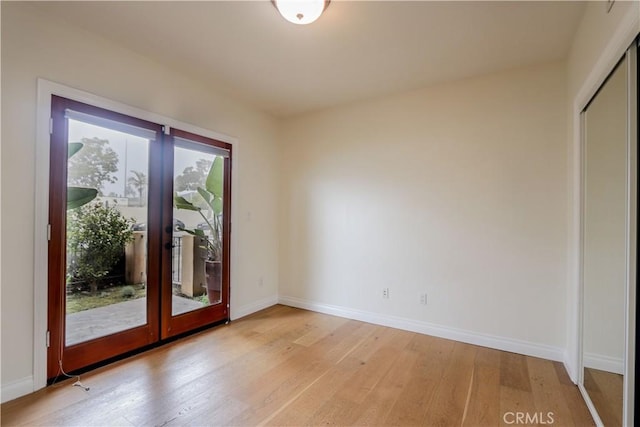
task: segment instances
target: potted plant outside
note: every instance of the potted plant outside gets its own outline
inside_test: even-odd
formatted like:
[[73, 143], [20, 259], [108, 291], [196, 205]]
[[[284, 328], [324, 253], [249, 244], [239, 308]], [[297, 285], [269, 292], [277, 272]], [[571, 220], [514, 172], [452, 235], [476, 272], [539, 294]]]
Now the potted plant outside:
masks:
[[[205, 270], [207, 278], [207, 293], [210, 304], [220, 299], [222, 286], [222, 256], [223, 250], [222, 241], [223, 175], [224, 164], [222, 157], [217, 156], [214, 160], [206, 178], [205, 187], [198, 187], [197, 192], [202, 200], [187, 200], [184, 196], [174, 195], [174, 204], [177, 209], [189, 210], [198, 212], [205, 222], [206, 227], [202, 227], [189, 229], [181, 226], [178, 229], [199, 238], [206, 249], [207, 257], [205, 264]], [[208, 233], [202, 228], [208, 228]]]

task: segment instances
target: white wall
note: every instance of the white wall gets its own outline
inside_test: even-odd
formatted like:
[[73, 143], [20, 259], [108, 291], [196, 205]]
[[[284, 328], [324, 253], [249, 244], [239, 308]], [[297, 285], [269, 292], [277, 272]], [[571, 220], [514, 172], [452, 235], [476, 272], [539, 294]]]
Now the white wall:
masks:
[[580, 214], [580, 146], [579, 131], [580, 127], [579, 114], [613, 68], [640, 30], [640, 3], [636, 1], [616, 1], [608, 13], [603, 2], [589, 2], [575, 36], [567, 61], [567, 112], [569, 122], [567, 144], [568, 157], [567, 173], [570, 207], [568, 211], [568, 280], [567, 331], [568, 339], [565, 363], [573, 380], [578, 381], [579, 347], [579, 336], [578, 307], [579, 295], [578, 284], [579, 280]]
[[[207, 87], [130, 51], [91, 34], [74, 29], [43, 15], [27, 3], [2, 2], [2, 227], [2, 350], [1, 354], [3, 401], [29, 391], [33, 373], [34, 287], [34, 216], [36, 116], [36, 78], [41, 77], [158, 114], [235, 137], [238, 141], [234, 166], [238, 173], [233, 189], [236, 203], [233, 207], [235, 219], [232, 238], [232, 276], [231, 315], [235, 317], [276, 301], [278, 272], [277, 193], [277, 122], [268, 116], [210, 91]], [[264, 278], [263, 285], [259, 286], [260, 277]]]
[[[282, 159], [280, 301], [494, 346], [559, 359], [565, 343], [567, 197], [566, 180], [566, 100], [565, 63], [554, 63], [465, 80], [374, 101], [355, 104], [289, 120], [284, 125]], [[427, 292], [428, 305], [420, 305], [420, 293]], [[390, 288], [390, 299], [381, 297], [384, 287]]]

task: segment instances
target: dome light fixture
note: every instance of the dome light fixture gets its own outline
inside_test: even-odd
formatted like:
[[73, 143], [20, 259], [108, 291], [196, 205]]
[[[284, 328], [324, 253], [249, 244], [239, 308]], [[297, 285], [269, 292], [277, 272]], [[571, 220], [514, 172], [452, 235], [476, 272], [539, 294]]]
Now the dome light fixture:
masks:
[[272, 0], [272, 2], [281, 15], [288, 21], [295, 24], [302, 25], [309, 24], [317, 20], [328, 6], [331, 0]]

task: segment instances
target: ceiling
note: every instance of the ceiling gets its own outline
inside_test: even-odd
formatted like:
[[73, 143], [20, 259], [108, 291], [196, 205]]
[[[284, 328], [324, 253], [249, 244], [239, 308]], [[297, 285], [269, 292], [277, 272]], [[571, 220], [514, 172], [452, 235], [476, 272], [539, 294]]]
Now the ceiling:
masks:
[[155, 2], [44, 2], [33, 4], [48, 14], [100, 35], [204, 82], [216, 90], [244, 101], [275, 116], [284, 117], [500, 70], [561, 59], [566, 56], [584, 10], [584, 2], [540, 1], [467, 2], [389, 1], [345, 1], [333, 0], [321, 18], [311, 25], [298, 26], [283, 20], [269, 1]]

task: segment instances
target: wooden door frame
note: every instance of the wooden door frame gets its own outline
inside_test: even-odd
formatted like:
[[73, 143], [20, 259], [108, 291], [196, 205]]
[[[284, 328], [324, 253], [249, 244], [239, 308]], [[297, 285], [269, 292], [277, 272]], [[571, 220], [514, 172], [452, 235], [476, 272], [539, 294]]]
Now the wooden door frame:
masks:
[[163, 249], [161, 266], [162, 270], [161, 311], [161, 339], [169, 338], [196, 328], [230, 319], [230, 273], [231, 205], [232, 195], [231, 190], [232, 166], [232, 144], [222, 141], [172, 127], [169, 133], [169, 143], [164, 143], [164, 170], [173, 171], [174, 163], [174, 137], [176, 137], [227, 150], [229, 154], [224, 160], [223, 225], [222, 294], [222, 303], [209, 306], [176, 316], [172, 316], [172, 270], [172, 253], [171, 249], [173, 233], [173, 174], [164, 173], [163, 178], [163, 184], [165, 201], [163, 205]]
[[[67, 173], [68, 121], [65, 117], [65, 110], [72, 110], [120, 123], [150, 130], [156, 133], [156, 141], [150, 141], [149, 154], [149, 184], [147, 228], [148, 232], [147, 283], [160, 283], [159, 252], [159, 236], [157, 232], [161, 226], [161, 217], [152, 213], [160, 211], [162, 188], [153, 181], [162, 174], [161, 163], [161, 146], [163, 129], [161, 125], [73, 100], [53, 95], [51, 101], [51, 118], [49, 196], [49, 218], [50, 236], [48, 247], [48, 316], [49, 346], [47, 354], [47, 378], [53, 378], [65, 371], [72, 371], [96, 363], [95, 354], [100, 354], [100, 360], [106, 360], [152, 343], [158, 340], [159, 321], [159, 292], [157, 286], [147, 286], [146, 299], [147, 321], [144, 325], [67, 347], [65, 343], [66, 305], [66, 233]], [[150, 144], [157, 144], [156, 149]]]
[[[230, 319], [230, 255], [232, 147], [229, 143], [190, 132], [172, 128], [70, 99], [52, 95], [51, 106], [49, 201], [49, 222], [50, 226], [48, 268], [48, 325], [47, 378], [53, 378], [65, 372], [69, 372], [109, 359], [200, 327]], [[66, 299], [66, 210], [68, 127], [68, 121], [65, 116], [67, 109], [110, 120], [115, 124], [121, 123], [151, 130], [157, 135], [149, 144], [149, 181], [147, 229], [147, 293], [146, 298], [147, 324], [70, 346], [65, 345]], [[229, 154], [224, 159], [223, 244], [222, 302], [176, 316], [172, 316], [171, 251], [173, 228], [173, 162], [174, 136], [226, 150]]]
[[[242, 163], [241, 152], [237, 150], [240, 142], [234, 137], [177, 120], [167, 116], [136, 107], [83, 90], [42, 78], [37, 78], [36, 138], [35, 147], [35, 199], [33, 279], [31, 284], [33, 291], [33, 376], [25, 380], [20, 389], [26, 393], [44, 388], [47, 384], [48, 302], [48, 262], [47, 258], [48, 244], [50, 137], [51, 97], [56, 95], [145, 120], [163, 124], [166, 132], [171, 126], [228, 143], [234, 147], [234, 167], [231, 175], [237, 189], [238, 173]], [[237, 235], [231, 234], [231, 269], [235, 269], [238, 245], [234, 244]], [[233, 317], [239, 317], [242, 313], [246, 314], [256, 310], [243, 307], [236, 309], [233, 301], [231, 301], [230, 313], [232, 314], [239, 310]], [[231, 221], [237, 223], [238, 210], [233, 210]], [[232, 204], [237, 203], [237, 190], [232, 199]]]

